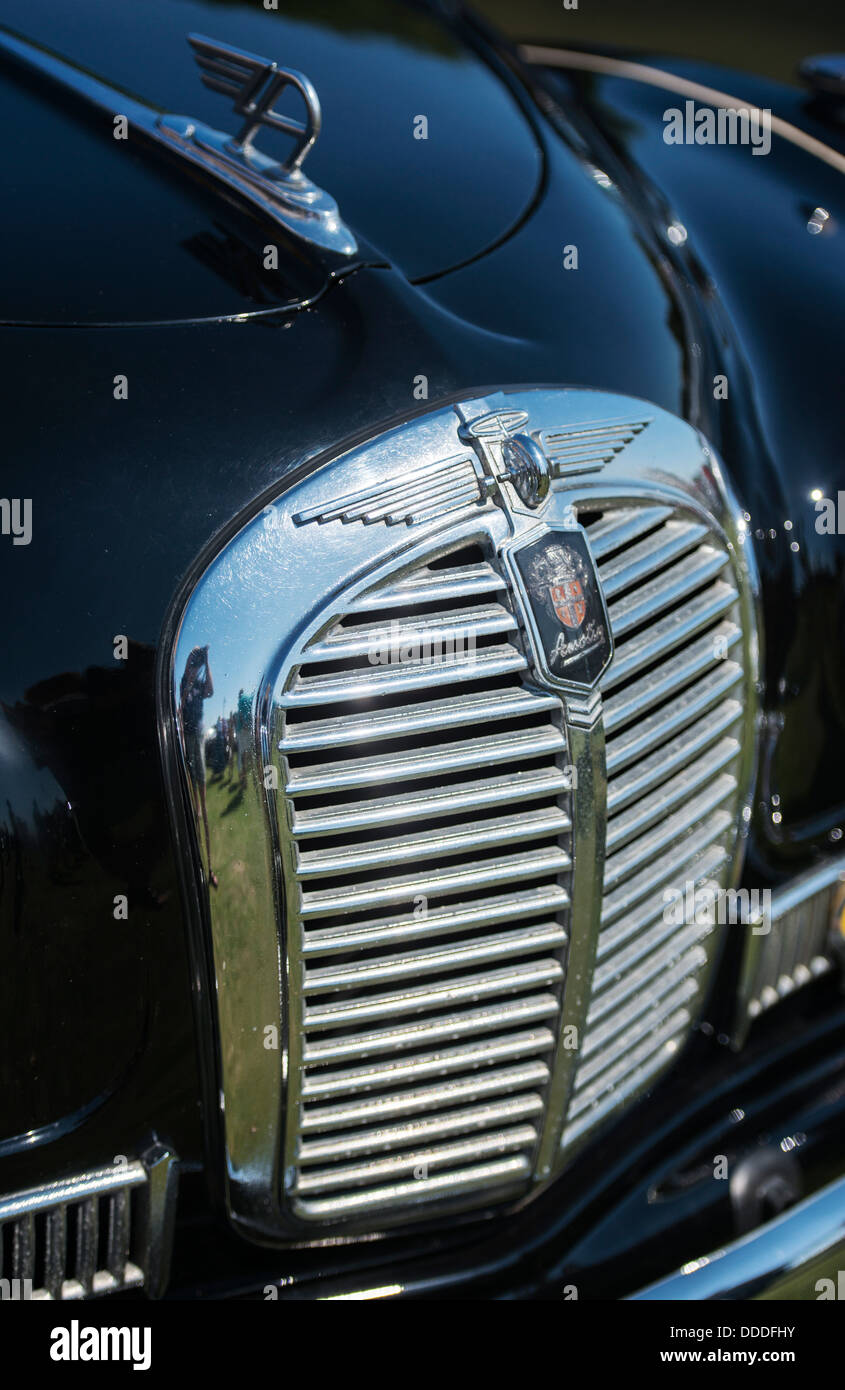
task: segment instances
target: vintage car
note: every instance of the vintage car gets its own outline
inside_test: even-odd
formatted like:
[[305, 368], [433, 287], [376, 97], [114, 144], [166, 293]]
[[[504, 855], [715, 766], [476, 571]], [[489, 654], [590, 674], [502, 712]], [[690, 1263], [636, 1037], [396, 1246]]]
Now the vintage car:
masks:
[[2, 691], [0, 833], [0, 1217], [3, 1297], [76, 1298], [815, 1299], [832, 1296], [845, 1230], [845, 1006], [840, 988], [845, 876], [845, 473], [843, 462], [845, 63], [810, 58], [802, 87], [648, 54], [510, 44], [461, 5], [381, 0], [115, 3], [1, 0], [0, 103], [6, 132], [3, 291]]

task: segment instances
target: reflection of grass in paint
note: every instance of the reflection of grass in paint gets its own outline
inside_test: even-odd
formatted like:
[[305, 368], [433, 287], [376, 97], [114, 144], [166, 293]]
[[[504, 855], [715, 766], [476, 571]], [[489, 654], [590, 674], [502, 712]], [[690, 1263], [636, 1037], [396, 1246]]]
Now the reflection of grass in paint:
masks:
[[[218, 889], [210, 888], [216, 919], [225, 925], [225, 943], [214, 963], [220, 981], [225, 977], [225, 988], [220, 995], [222, 1036], [235, 1038], [223, 1060], [226, 1093], [243, 1095], [245, 1086], [250, 1088], [252, 1124], [247, 1116], [243, 1125], [250, 1131], [230, 1136], [241, 1156], [260, 1140], [256, 1137], [271, 1119], [273, 1103], [269, 1093], [279, 1064], [279, 1052], [263, 1049], [263, 1028], [276, 1018], [277, 980], [256, 979], [254, 941], [257, 914], [263, 910], [256, 886], [266, 882], [269, 870], [266, 858], [267, 838], [253, 802], [240, 792], [236, 773], [230, 782], [228, 768], [222, 777], [211, 775], [206, 789], [213, 867], [219, 882]], [[255, 1087], [255, 1054], [265, 1060], [269, 1094], [263, 1094]], [[244, 1025], [239, 1033], [231, 1032], [238, 1022]]]
[[836, 1288], [838, 1267], [841, 1263], [841, 1256], [838, 1260], [835, 1253], [827, 1252], [804, 1264], [798, 1271], [788, 1273], [775, 1280], [771, 1289], [757, 1295], [758, 1301], [814, 1301], [818, 1299], [820, 1290], [816, 1288], [817, 1282], [824, 1278], [832, 1279]]

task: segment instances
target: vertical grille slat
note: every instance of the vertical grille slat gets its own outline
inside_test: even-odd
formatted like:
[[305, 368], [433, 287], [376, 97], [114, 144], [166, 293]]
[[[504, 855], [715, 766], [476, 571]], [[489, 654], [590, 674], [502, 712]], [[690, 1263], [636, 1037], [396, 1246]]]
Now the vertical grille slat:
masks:
[[76, 1260], [75, 1277], [85, 1297], [92, 1291], [97, 1267], [98, 1241], [98, 1201], [96, 1197], [91, 1197], [79, 1203], [76, 1209]]
[[129, 1254], [130, 1228], [130, 1193], [123, 1189], [109, 1198], [108, 1248], [107, 1261], [108, 1270], [117, 1285], [123, 1281]]
[[44, 1286], [50, 1298], [56, 1300], [61, 1298], [63, 1285], [66, 1275], [67, 1243], [67, 1206], [61, 1203], [56, 1209], [47, 1213], [45, 1220], [45, 1269]]
[[33, 1281], [35, 1269], [36, 1253], [35, 1230], [35, 1219], [33, 1213], [27, 1213], [14, 1221], [12, 1244], [12, 1279]]

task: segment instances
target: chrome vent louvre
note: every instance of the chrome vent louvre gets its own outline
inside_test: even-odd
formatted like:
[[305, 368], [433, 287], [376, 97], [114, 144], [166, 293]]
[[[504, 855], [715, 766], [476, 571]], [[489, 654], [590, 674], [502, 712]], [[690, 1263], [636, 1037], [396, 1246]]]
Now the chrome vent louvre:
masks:
[[750, 918], [755, 928], [747, 938], [740, 990], [742, 1015], [737, 1034], [742, 1038], [751, 1022], [797, 991], [841, 965], [841, 954], [836, 950], [835, 939], [842, 931], [836, 927], [845, 919], [845, 859], [839, 856], [816, 866], [773, 893], [768, 904], [757, 901], [750, 911]]
[[295, 1213], [305, 1220], [335, 1221], [421, 1208], [477, 1193], [497, 1199], [525, 1189], [531, 1177], [559, 1030], [569, 905], [570, 823], [565, 736], [558, 697], [532, 686], [507, 586], [482, 545], [449, 552], [362, 593], [306, 646], [286, 684], [280, 745], [287, 822], [281, 835], [289, 866], [290, 1087], [285, 1162], [287, 1197]]
[[37, 1300], [76, 1300], [143, 1287], [155, 1297], [162, 1291], [166, 1276], [175, 1192], [173, 1182], [175, 1167], [166, 1150], [151, 1152], [151, 1165], [135, 1161], [87, 1172], [40, 1188], [32, 1188], [0, 1198], [0, 1273], [6, 1297]]
[[666, 506], [624, 502], [581, 514], [599, 570], [614, 634], [615, 658], [601, 684], [606, 738], [608, 821], [601, 920], [588, 1021], [563, 1138], [564, 1147], [577, 1142], [619, 1106], [653, 1082], [681, 1048], [700, 1004], [717, 935], [699, 911], [680, 924], [670, 908], [669, 894], [685, 895], [688, 885], [726, 887], [731, 883], [741, 806], [741, 746], [747, 699], [740, 600], [726, 545], [694, 514]]
[[764, 940], [751, 996], [747, 1008], [749, 1018], [754, 1019], [802, 987], [832, 970], [833, 966], [829, 948], [830, 928], [830, 907], [827, 895], [820, 895], [814, 901], [804, 904], [789, 917], [778, 921], [774, 930]]

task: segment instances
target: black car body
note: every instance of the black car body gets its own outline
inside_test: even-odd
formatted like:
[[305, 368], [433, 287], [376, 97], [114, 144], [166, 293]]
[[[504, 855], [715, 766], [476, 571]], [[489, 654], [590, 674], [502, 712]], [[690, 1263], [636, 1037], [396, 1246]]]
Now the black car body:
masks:
[[[58, 1298], [135, 1289], [169, 1297], [320, 1297], [373, 1291], [435, 1297], [628, 1297], [658, 1282], [654, 1297], [815, 1296], [842, 1234], [845, 1047], [838, 953], [845, 818], [845, 514], [841, 406], [845, 288], [845, 144], [835, 102], [744, 75], [655, 59], [511, 48], [459, 5], [230, 5], [59, 6], [2, 0], [0, 101], [19, 134], [7, 153], [2, 325], [4, 416], [2, 803], [0, 810], [0, 1207], [7, 1275]], [[531, 430], [539, 400], [573, 404], [548, 494], [588, 482], [559, 532], [597, 537], [627, 525], [648, 585], [650, 534], [678, 552], [730, 566], [742, 638], [730, 801], [700, 801], [724, 770], [683, 790], [685, 719], [676, 713], [666, 772], [681, 768], [670, 812], [647, 810], [646, 836], [669, 826], [675, 848], [731, 806], [726, 888], [772, 892], [771, 932], [752, 917], [710, 932], [668, 1054], [568, 1151], [556, 1133], [518, 1167], [515, 1130], [497, 1131], [465, 1197], [479, 1129], [467, 1129], [439, 1200], [437, 1143], [382, 1142], [383, 1179], [354, 1175], [306, 1199], [288, 1093], [310, 1075], [298, 994], [330, 995], [334, 960], [342, 999], [365, 997], [353, 940], [338, 936], [325, 974], [309, 985], [289, 894], [298, 865], [319, 876], [320, 860], [286, 859], [297, 785], [310, 776], [321, 809], [334, 785], [317, 774], [332, 745], [276, 739], [288, 643], [301, 640], [338, 680], [355, 667], [353, 624], [329, 629], [310, 586], [340, 546], [406, 547], [429, 494], [413, 441], [449, 418], [473, 496], [454, 494], [493, 520], [453, 583], [497, 586], [486, 546], [506, 507], [528, 536], [548, 482], [550, 424]], [[325, 129], [307, 159], [307, 176], [336, 200], [344, 234], [316, 246], [179, 152], [161, 150], [141, 124], [180, 111], [212, 128], [235, 128], [222, 95], [197, 83], [187, 29], [305, 72], [320, 95]], [[478, 1105], [491, 1056], [459, 1053], [461, 1021], [425, 1043], [406, 1036], [379, 1075], [359, 1077], [353, 1094], [421, 1125], [460, 1102], [424, 1087], [454, 1064], [467, 1101]], [[560, 1063], [525, 1062], [571, 1098], [576, 1081], [556, 1030], [577, 1017], [588, 1036], [589, 991], [573, 981], [594, 971], [599, 897], [578, 886], [576, 930], [551, 937], [572, 987], [547, 1044], [541, 1016], [479, 1035], [517, 1058], [549, 1045]], [[556, 685], [533, 599], [524, 595], [478, 621], [510, 630], [535, 672], [517, 696], [571, 709], [595, 731], [597, 672]], [[759, 159], [749, 143], [673, 146], [664, 140], [665, 108], [707, 103], [706, 90], [776, 117], [769, 152]], [[586, 547], [550, 622], [573, 629], [621, 583], [635, 605], [640, 579], [615, 580]], [[604, 803], [590, 820], [594, 757], [567, 716], [570, 761], [583, 775], [575, 809], [582, 869], [603, 867]], [[352, 926], [368, 920], [342, 825], [324, 847], [337, 877], [308, 904], [321, 923], [351, 884]], [[411, 917], [420, 875], [390, 886], [402, 834], [383, 831], [375, 887]], [[662, 935], [659, 975], [608, 977], [635, 1014], [679, 964]], [[396, 805], [409, 785], [436, 791], [436, 774], [401, 770], [426, 741], [385, 745]], [[330, 583], [374, 608], [351, 547]], [[608, 1032], [619, 1060], [667, 1023], [645, 1012], [646, 1033]], [[391, 953], [365, 958], [387, 981], [420, 964]], [[587, 467], [576, 448], [579, 400], [598, 442]], [[363, 718], [380, 704], [340, 697], [323, 718]], [[508, 762], [515, 787], [538, 766], [516, 741]], [[278, 533], [294, 559], [285, 571], [261, 569]], [[726, 1255], [695, 1277], [672, 1275], [719, 1245]], [[356, 1205], [356, 1194], [395, 1182], [403, 1191]], [[496, 827], [450, 818], [467, 841]], [[502, 732], [479, 705], [477, 741]], [[383, 622], [406, 621], [391, 588]], [[674, 462], [647, 451], [661, 430]], [[434, 574], [450, 573], [440, 531]], [[389, 478], [369, 448], [393, 450]], [[214, 628], [193, 619], [210, 594]], [[499, 589], [518, 588], [518, 557]], [[353, 1142], [334, 1163], [360, 1164]], [[337, 1123], [357, 1135], [353, 1109]]]

